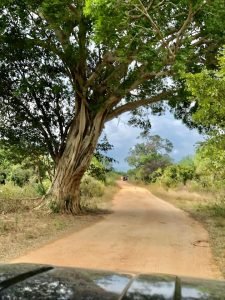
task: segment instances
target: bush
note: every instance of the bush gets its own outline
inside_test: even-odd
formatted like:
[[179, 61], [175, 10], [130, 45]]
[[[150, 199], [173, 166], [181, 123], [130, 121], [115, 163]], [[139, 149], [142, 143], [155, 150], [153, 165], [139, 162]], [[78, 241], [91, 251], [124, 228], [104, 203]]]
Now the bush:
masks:
[[0, 186], [0, 199], [6, 199], [4, 200], [11, 199], [20, 199], [35, 198], [39, 196], [36, 190], [34, 185], [28, 183], [22, 187], [17, 186], [12, 183], [13, 182], [9, 182], [5, 185]]
[[45, 185], [40, 184], [42, 183], [37, 183], [35, 187], [35, 188], [37, 192], [40, 196], [44, 196], [46, 194], [46, 190], [44, 186]]
[[117, 181], [120, 177], [118, 173], [117, 175], [115, 172], [109, 172], [108, 174], [107, 172], [105, 183], [106, 186], [115, 186], [116, 184], [116, 179]]
[[14, 182], [14, 184], [20, 187], [24, 186], [27, 182], [28, 183], [31, 176], [31, 170], [29, 169], [24, 169], [20, 167], [22, 166], [16, 165], [15, 165], [11, 172], [12, 172], [11, 177], [12, 182]]
[[193, 179], [195, 175], [195, 170], [193, 166], [181, 165], [177, 164], [179, 165], [171, 165], [169, 166], [165, 169], [164, 170], [161, 177], [158, 178], [158, 181], [164, 184], [168, 187], [174, 187], [181, 183], [184, 185], [186, 185], [187, 181]]
[[1, 186], [0, 187], [0, 213], [11, 213], [24, 211], [28, 210], [31, 205], [32, 207], [32, 200], [28, 200], [31, 198], [38, 198], [39, 196], [36, 190], [35, 191], [35, 186], [30, 184], [27, 184], [22, 187], [17, 186], [10, 182], [5, 185]]
[[168, 187], [176, 186], [178, 182], [178, 180], [177, 167], [174, 165], [170, 165], [172, 166], [167, 167], [164, 171], [161, 177], [159, 177], [158, 181], [163, 184], [164, 184]]
[[160, 168], [151, 173], [150, 178], [150, 182], [153, 183], [157, 182], [158, 179], [162, 176], [163, 172], [164, 171]]
[[88, 175], [85, 175], [82, 180], [81, 185], [81, 197], [90, 198], [96, 197], [100, 197], [104, 194], [104, 190], [105, 188], [103, 183]]

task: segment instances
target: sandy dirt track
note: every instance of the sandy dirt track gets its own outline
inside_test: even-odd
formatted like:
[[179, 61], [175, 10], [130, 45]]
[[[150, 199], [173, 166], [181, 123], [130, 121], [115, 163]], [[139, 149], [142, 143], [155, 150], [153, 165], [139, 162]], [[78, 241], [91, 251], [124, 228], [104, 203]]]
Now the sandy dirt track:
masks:
[[207, 247], [208, 235], [204, 229], [199, 223], [187, 216], [187, 214], [168, 203], [156, 197], [144, 188], [136, 187], [126, 182], [120, 182], [121, 189], [116, 195], [113, 202], [113, 213], [105, 216], [104, 220], [92, 226], [53, 242], [10, 262], [27, 262], [51, 264], [65, 266], [72, 266], [86, 268], [90, 268], [140, 273], [164, 273], [206, 278], [220, 278], [221, 276], [213, 261], [212, 255], [209, 247]]

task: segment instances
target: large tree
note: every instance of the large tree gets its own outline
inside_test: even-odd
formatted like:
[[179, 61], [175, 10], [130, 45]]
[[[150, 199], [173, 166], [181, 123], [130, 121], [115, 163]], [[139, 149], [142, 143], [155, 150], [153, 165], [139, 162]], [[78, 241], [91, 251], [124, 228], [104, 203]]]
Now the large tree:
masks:
[[56, 171], [52, 186], [51, 193], [63, 211], [77, 214], [80, 210], [80, 194], [79, 189], [81, 178], [87, 169], [105, 123], [128, 111], [134, 111], [132, 122], [144, 125], [139, 118], [141, 107], [150, 107], [154, 110], [158, 110], [158, 103], [164, 100], [171, 100], [173, 104], [184, 98], [182, 83], [179, 79], [179, 71], [186, 69], [193, 72], [200, 70], [204, 64], [215, 65], [214, 55], [224, 41], [224, 0], [204, 0], [123, 0], [1, 0], [0, 7], [0, 91], [0, 106], [1, 120], [0, 129], [1, 139], [6, 142], [15, 143], [22, 138], [29, 149], [29, 145], [36, 148], [47, 147], [56, 165]]

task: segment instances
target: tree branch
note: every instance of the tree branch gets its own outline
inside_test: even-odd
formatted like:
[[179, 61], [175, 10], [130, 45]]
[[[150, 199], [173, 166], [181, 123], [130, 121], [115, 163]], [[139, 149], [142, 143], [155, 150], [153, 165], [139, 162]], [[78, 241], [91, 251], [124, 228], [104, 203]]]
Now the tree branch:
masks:
[[[49, 138], [48, 134], [45, 129], [39, 121], [38, 123], [38, 128], [41, 132], [45, 140], [49, 150], [49, 152], [53, 160], [55, 159], [55, 156], [56, 154], [53, 147], [51, 138]], [[35, 122], [35, 124], [38, 120], [38, 118], [35, 118], [28, 107], [18, 98], [14, 96], [14, 97], [17, 101], [21, 107], [22, 108], [23, 108], [27, 115], [30, 119], [32, 123]]]
[[141, 6], [141, 8], [137, 7], [138, 10], [143, 13], [143, 14], [150, 22], [155, 32], [160, 38], [161, 39], [164, 46], [168, 51], [170, 55], [170, 56], [174, 58], [174, 54], [169, 45], [169, 44], [166, 43], [165, 38], [162, 32], [157, 24], [152, 18], [148, 12], [148, 11], [144, 5], [142, 1], [143, 0], [138, 0]]
[[180, 46], [180, 41], [182, 40], [183, 34], [186, 29], [192, 20], [192, 19], [194, 15], [193, 8], [192, 9], [192, 4], [190, 3], [188, 15], [186, 19], [183, 24], [179, 30], [176, 35], [176, 53], [177, 51]]
[[130, 102], [120, 106], [120, 107], [115, 108], [111, 113], [109, 113], [106, 120], [107, 122], [120, 115], [126, 112], [134, 110], [140, 107], [140, 106], [144, 106], [163, 100], [165, 100], [166, 97], [171, 96], [174, 92], [174, 90], [168, 90], [170, 91], [166, 91], [159, 94], [146, 99], [141, 99], [137, 101], [133, 102]]
[[[139, 73], [136, 77], [135, 75], [135, 80], [132, 82], [130, 84], [127, 88], [124, 89], [123, 87], [119, 86], [117, 86], [115, 90], [106, 102], [106, 104], [110, 107], [112, 107], [118, 104], [121, 100], [124, 97], [130, 92], [138, 88], [144, 81], [156, 78], [163, 76], [167, 76], [170, 75], [170, 71], [152, 72], [143, 72], [144, 68], [145, 67], [141, 66], [139, 72]], [[115, 96], [117, 95], [121, 92], [119, 91], [122, 91], [120, 95], [119, 96]]]

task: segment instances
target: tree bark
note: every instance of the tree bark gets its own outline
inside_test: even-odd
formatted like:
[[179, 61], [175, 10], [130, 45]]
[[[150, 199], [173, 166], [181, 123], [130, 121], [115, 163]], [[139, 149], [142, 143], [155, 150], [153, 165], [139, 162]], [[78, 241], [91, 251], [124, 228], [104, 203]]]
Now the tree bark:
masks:
[[81, 213], [80, 198], [80, 186], [81, 180], [90, 163], [92, 157], [103, 128], [105, 119], [105, 112], [98, 112], [95, 117], [91, 120], [84, 102], [81, 106], [78, 116], [74, 121], [71, 126], [64, 152], [58, 163], [50, 192], [50, 194], [56, 202], [61, 212], [69, 213], [75, 215]]

